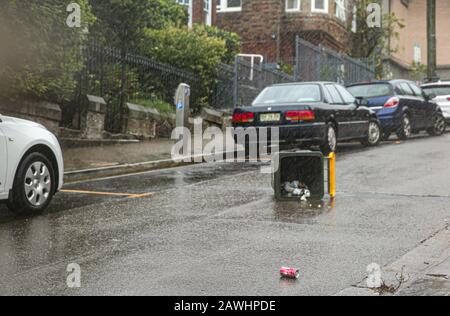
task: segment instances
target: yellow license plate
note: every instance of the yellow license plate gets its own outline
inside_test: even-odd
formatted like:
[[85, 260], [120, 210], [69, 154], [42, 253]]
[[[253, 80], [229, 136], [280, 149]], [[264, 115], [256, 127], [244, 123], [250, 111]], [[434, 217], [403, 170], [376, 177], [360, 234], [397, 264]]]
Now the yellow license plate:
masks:
[[282, 116], [278, 113], [269, 113], [265, 114], [261, 114], [260, 117], [260, 121], [263, 122], [276, 122], [280, 121], [281, 117]]

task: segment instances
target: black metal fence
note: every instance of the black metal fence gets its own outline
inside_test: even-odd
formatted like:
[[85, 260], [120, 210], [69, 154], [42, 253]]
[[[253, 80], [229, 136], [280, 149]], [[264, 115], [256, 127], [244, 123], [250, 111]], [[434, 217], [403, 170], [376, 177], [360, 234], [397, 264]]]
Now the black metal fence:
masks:
[[368, 81], [375, 78], [375, 67], [373, 62], [366, 60], [361, 60], [352, 58], [344, 54], [339, 54], [329, 49], [322, 46], [316, 46], [298, 37], [296, 38], [296, 59], [294, 69], [294, 76], [297, 81], [330, 81], [345, 84], [349, 84], [357, 82]]
[[220, 64], [218, 68], [217, 76], [214, 87], [212, 89], [212, 95], [210, 99], [210, 106], [216, 109], [232, 109], [234, 106], [234, 96], [235, 72], [234, 67], [224, 64]]
[[124, 106], [126, 102], [153, 106], [155, 102], [164, 102], [173, 105], [175, 90], [180, 83], [188, 83], [191, 88], [191, 104], [199, 108], [204, 105], [208, 105], [217, 109], [231, 109], [235, 107], [248, 106], [264, 88], [273, 84], [285, 83], [297, 81], [330, 81], [346, 84], [374, 79], [374, 66], [367, 62], [351, 58], [343, 54], [339, 54], [321, 46], [316, 46], [297, 37], [296, 42], [296, 55], [293, 76], [283, 72], [269, 64], [256, 64], [252, 65], [244, 58], [238, 58], [234, 66], [219, 64], [215, 80], [205, 82], [199, 75], [147, 58], [124, 52], [119, 49], [109, 48], [93, 43], [86, 47], [83, 54], [84, 70], [79, 75], [79, 83], [77, 93], [73, 100], [64, 106], [63, 117], [63, 125], [80, 128], [80, 114], [85, 108], [85, 95], [90, 94], [103, 97], [108, 104], [106, 116], [105, 129], [113, 133], [122, 133]]
[[79, 112], [84, 110], [84, 96], [90, 94], [103, 97], [108, 104], [105, 125], [105, 130], [115, 133], [122, 132], [123, 109], [126, 102], [136, 103], [144, 106], [163, 101], [170, 104], [174, 103], [174, 96], [177, 86], [181, 83], [188, 83], [191, 87], [191, 99], [193, 104], [199, 103], [203, 93], [201, 81], [195, 74], [165, 64], [159, 63], [151, 59], [124, 52], [119, 49], [105, 47], [92, 43], [84, 49], [83, 55], [85, 66], [84, 70], [79, 76], [79, 85], [77, 94], [69, 104], [65, 106], [64, 123], [79, 129], [79, 121], [73, 118], [80, 117]]
[[295, 81], [295, 78], [285, 73], [273, 68], [266, 64], [256, 64], [252, 66], [248, 61], [244, 60], [238, 59], [235, 68], [234, 100], [233, 104], [237, 106], [250, 106], [259, 93], [268, 86], [275, 84], [286, 83]]

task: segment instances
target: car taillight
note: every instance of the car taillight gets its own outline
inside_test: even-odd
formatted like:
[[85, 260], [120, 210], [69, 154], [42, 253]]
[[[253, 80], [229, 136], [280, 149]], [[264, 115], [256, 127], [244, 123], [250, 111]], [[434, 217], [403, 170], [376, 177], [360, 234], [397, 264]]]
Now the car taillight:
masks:
[[449, 98], [448, 96], [447, 101], [450, 101], [450, 97]]
[[395, 97], [390, 98], [384, 105], [384, 108], [394, 108], [398, 106], [400, 102], [399, 98]]
[[246, 112], [248, 113], [234, 113], [232, 118], [232, 122], [235, 123], [252, 123], [254, 120], [255, 114], [250, 112]]
[[300, 111], [289, 111], [285, 113], [286, 120], [291, 121], [311, 121], [315, 120], [315, 115], [314, 111], [307, 110], [304, 110]]

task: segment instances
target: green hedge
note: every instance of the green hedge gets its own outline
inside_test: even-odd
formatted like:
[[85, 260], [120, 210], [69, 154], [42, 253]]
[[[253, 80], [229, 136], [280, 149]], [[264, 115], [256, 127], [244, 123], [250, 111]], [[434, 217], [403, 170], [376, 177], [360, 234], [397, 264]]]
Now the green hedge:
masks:
[[192, 105], [193, 111], [198, 111], [204, 106], [208, 105], [212, 90], [215, 85], [217, 78], [219, 64], [225, 62], [231, 62], [239, 50], [240, 44], [239, 38], [235, 34], [221, 31], [215, 28], [200, 26], [196, 26], [192, 29], [171, 27], [159, 30], [149, 29], [146, 31], [144, 52], [145, 55], [163, 63], [169, 64], [178, 68], [189, 71], [198, 75], [200, 79], [199, 86], [190, 88], [203, 96], [200, 101]]

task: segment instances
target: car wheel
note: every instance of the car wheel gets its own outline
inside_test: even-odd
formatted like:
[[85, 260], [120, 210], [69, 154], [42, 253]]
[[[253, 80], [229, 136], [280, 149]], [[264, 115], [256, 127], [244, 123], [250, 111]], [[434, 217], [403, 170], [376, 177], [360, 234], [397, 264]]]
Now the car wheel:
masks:
[[327, 127], [326, 138], [324, 142], [321, 146], [321, 150], [323, 154], [328, 155], [332, 152], [336, 152], [337, 148], [337, 133], [335, 125], [332, 123], [328, 123]]
[[405, 140], [406, 140], [411, 137], [412, 133], [412, 127], [410, 118], [408, 114], [404, 114], [402, 118], [402, 122], [401, 126], [397, 132], [397, 135], [400, 139]]
[[430, 135], [435, 136], [440, 136], [444, 134], [447, 126], [446, 127], [447, 124], [444, 117], [441, 113], [436, 113], [433, 118], [433, 127], [429, 128], [427, 131]]
[[381, 130], [380, 125], [377, 121], [373, 120], [369, 122], [369, 129], [367, 138], [362, 141], [363, 146], [369, 146], [371, 147], [376, 146], [380, 143], [381, 137]]
[[12, 190], [11, 190], [9, 199], [7, 203], [10, 210], [18, 214], [29, 215], [37, 215], [43, 212], [49, 205], [53, 197], [55, 190], [55, 172], [51, 163], [46, 156], [39, 153], [31, 153], [23, 159], [16, 173]]

